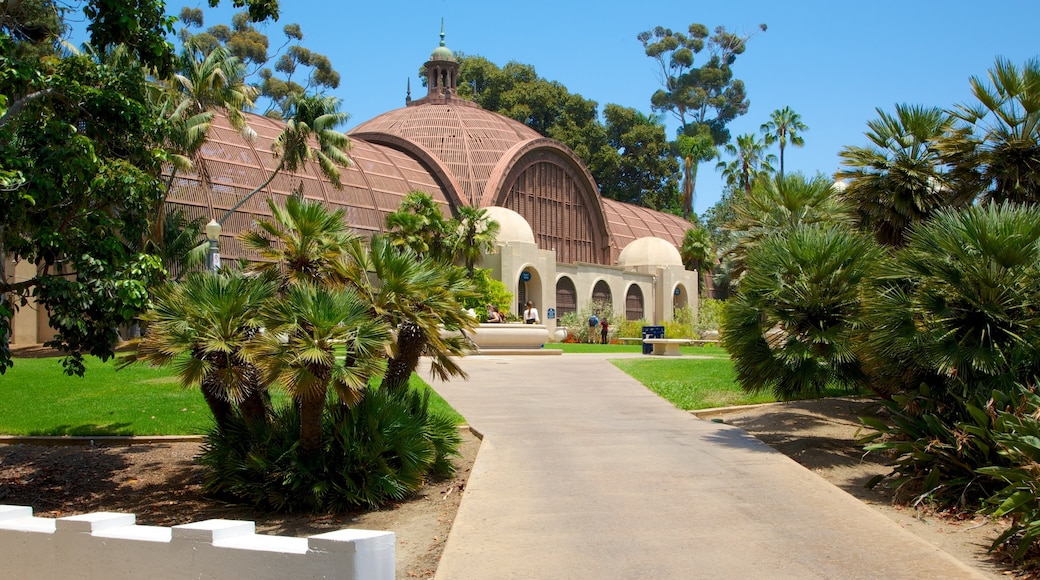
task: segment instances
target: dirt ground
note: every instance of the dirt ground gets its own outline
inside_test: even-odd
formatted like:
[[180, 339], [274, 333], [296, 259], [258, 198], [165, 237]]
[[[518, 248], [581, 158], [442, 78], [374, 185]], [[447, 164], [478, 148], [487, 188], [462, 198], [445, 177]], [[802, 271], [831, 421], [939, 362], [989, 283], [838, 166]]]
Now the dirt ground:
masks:
[[[160, 444], [123, 447], [0, 445], [0, 504], [31, 505], [37, 515], [51, 518], [95, 511], [119, 511], [135, 513], [140, 524], [169, 526], [213, 518], [255, 520], [258, 533], [305, 536], [345, 527], [395, 531], [397, 535], [397, 578], [432, 578], [479, 446], [478, 438], [464, 430], [457, 477], [450, 481], [432, 482], [411, 499], [378, 512], [330, 515], [269, 515], [221, 503], [200, 496], [200, 469], [191, 462], [199, 446], [189, 443]], [[698, 413], [701, 418], [716, 419], [741, 427], [895, 521], [900, 526], [916, 534], [992, 578], [1013, 577], [985, 549], [1003, 527], [984, 518], [943, 515], [892, 506], [889, 492], [865, 489], [864, 483], [876, 474], [887, 472], [881, 457], [865, 456], [855, 440], [860, 433], [857, 416], [874, 410], [869, 402], [840, 399], [766, 405], [730, 410]]]

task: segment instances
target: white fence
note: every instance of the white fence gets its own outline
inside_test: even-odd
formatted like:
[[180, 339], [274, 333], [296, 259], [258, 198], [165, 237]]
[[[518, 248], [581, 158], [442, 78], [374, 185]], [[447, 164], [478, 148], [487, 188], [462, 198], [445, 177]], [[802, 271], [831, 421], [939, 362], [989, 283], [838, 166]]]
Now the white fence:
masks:
[[294, 578], [334, 578], [346, 580], [393, 580], [395, 576], [395, 535], [391, 532], [345, 529], [304, 538], [256, 535], [254, 521], [212, 520], [171, 527], [135, 525], [136, 515], [101, 512], [55, 519], [33, 517], [31, 507], [0, 505], [0, 578], [57, 579], [158, 580], [248, 578], [252, 580]]

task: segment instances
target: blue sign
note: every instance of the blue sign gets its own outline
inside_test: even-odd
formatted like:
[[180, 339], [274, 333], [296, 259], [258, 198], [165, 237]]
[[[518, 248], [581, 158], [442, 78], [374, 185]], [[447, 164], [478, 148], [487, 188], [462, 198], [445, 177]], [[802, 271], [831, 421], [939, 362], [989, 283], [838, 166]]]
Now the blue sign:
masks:
[[555, 319], [556, 315], [556, 312], [554, 308], [548, 308], [547, 311], [547, 318], [550, 319]]
[[678, 287], [676, 287], [674, 291], [674, 295], [678, 297], [681, 293], [681, 289]]
[[523, 282], [527, 282], [531, 280], [531, 273], [528, 271], [523, 271], [520, 276], [520, 280]]

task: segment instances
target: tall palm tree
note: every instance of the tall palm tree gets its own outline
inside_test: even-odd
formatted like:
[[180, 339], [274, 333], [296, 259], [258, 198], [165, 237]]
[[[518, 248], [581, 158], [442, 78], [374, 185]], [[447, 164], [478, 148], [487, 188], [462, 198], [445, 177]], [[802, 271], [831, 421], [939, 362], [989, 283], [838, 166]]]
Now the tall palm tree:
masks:
[[257, 252], [264, 261], [254, 262], [248, 266], [247, 271], [273, 274], [283, 281], [283, 286], [304, 282], [331, 287], [340, 286], [343, 282], [337, 263], [344, 255], [349, 245], [355, 238], [346, 223], [344, 209], [332, 211], [320, 202], [305, 200], [296, 196], [291, 196], [286, 200], [284, 209], [269, 199], [268, 204], [273, 216], [273, 220], [257, 219], [258, 230], [251, 230], [240, 233], [239, 238], [246, 249]]
[[1005, 58], [997, 58], [994, 67], [988, 71], [989, 84], [976, 76], [970, 79], [975, 104], [959, 105], [952, 114], [962, 123], [940, 146], [953, 168], [951, 175], [959, 188], [990, 201], [1007, 201], [1036, 204], [1040, 202], [1040, 59], [1034, 58], [1027, 61], [1021, 69]]
[[683, 261], [687, 268], [698, 271], [698, 293], [700, 292], [702, 279], [711, 271], [715, 255], [715, 249], [712, 243], [710, 233], [703, 227], [689, 228], [685, 233], [680, 253]]
[[[267, 187], [282, 170], [295, 172], [307, 161], [316, 161], [323, 173], [337, 189], [341, 187], [339, 167], [347, 167], [351, 163], [347, 153], [350, 147], [349, 137], [334, 129], [349, 120], [349, 114], [338, 111], [339, 100], [330, 96], [305, 95], [290, 98], [289, 116], [283, 130], [274, 141], [272, 149], [280, 161], [265, 180], [235, 204], [217, 221], [222, 224], [230, 215], [260, 191]], [[311, 145], [316, 139], [318, 147]]]
[[[269, 301], [262, 311], [268, 331], [251, 343], [246, 352], [248, 358], [262, 370], [265, 384], [281, 384], [297, 403], [300, 416], [300, 445], [304, 455], [315, 456], [321, 449], [322, 418], [329, 389], [333, 388], [342, 403], [353, 405], [360, 401], [369, 378], [380, 370], [389, 334], [384, 322], [370, 317], [368, 304], [353, 290], [332, 290], [305, 282], [294, 285], [279, 299]], [[351, 365], [338, 364], [335, 350], [338, 345], [345, 345]]]
[[476, 264], [483, 254], [494, 249], [500, 227], [498, 223], [487, 216], [487, 210], [468, 206], [461, 206], [458, 210], [458, 216], [449, 222], [448, 229], [452, 234], [449, 243], [451, 254], [463, 262], [470, 278], [472, 278]]
[[944, 162], [937, 145], [951, 129], [951, 117], [939, 108], [901, 104], [896, 106], [894, 115], [878, 110], [879, 118], [869, 121], [866, 135], [871, 144], [865, 147], [847, 147], [839, 153], [844, 167], [836, 173], [838, 178], [848, 180], [843, 194], [856, 206], [860, 229], [873, 232], [878, 243], [897, 247], [903, 245], [906, 232], [911, 226], [928, 218], [943, 207], [967, 203], [971, 196], [957, 195], [946, 176]]
[[779, 174], [782, 178], [784, 174], [784, 160], [785, 148], [788, 142], [794, 146], [804, 146], [804, 140], [800, 133], [809, 129], [802, 121], [800, 115], [787, 106], [783, 108], [775, 110], [771, 113], [770, 121], [761, 125], [760, 129], [764, 135], [766, 144], [779, 143]]
[[684, 219], [689, 220], [694, 211], [695, 203], [697, 170], [700, 163], [713, 158], [717, 156], [717, 150], [709, 134], [703, 134], [695, 136], [680, 135], [675, 142], [676, 151], [682, 160], [683, 168], [683, 178], [681, 186], [683, 198], [683, 209]]
[[772, 163], [776, 161], [776, 156], [766, 152], [766, 143], [751, 133], [736, 136], [736, 146], [728, 142], [724, 147], [725, 151], [736, 158], [729, 162], [719, 161], [715, 168], [721, 172], [728, 185], [742, 189], [749, 194], [754, 184], [760, 177], [773, 172]]
[[422, 353], [431, 356], [431, 371], [441, 379], [466, 375], [453, 359], [469, 351], [470, 345], [462, 333], [472, 330], [477, 322], [462, 307], [463, 300], [477, 296], [471, 280], [464, 269], [425, 258], [419, 258], [411, 249], [395, 246], [384, 237], [373, 237], [367, 249], [358, 239], [351, 243], [345, 275], [369, 306], [372, 317], [386, 322], [398, 335], [382, 386], [395, 391], [404, 391]]
[[257, 369], [247, 361], [243, 353], [263, 325], [258, 315], [261, 306], [275, 297], [276, 285], [258, 278], [247, 278], [233, 272], [225, 272], [218, 276], [207, 273], [192, 273], [181, 283], [168, 283], [157, 288], [153, 296], [154, 307], [140, 317], [148, 326], [148, 333], [136, 343], [136, 352], [121, 359], [121, 367], [137, 361], [157, 366], [173, 366], [184, 387], [199, 387], [220, 429], [225, 429], [237, 404], [247, 422], [264, 422], [267, 418], [267, 397]]

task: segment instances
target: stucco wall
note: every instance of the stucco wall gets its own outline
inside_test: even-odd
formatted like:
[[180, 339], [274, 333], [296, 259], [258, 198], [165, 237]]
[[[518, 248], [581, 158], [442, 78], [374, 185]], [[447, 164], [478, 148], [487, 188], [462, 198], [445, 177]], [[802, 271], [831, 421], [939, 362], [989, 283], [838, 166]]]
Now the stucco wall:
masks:
[[0, 577], [71, 580], [104, 578], [108, 580], [161, 580], [239, 578], [255, 580], [294, 578], [336, 578], [348, 580], [393, 580], [395, 576], [395, 535], [391, 532], [346, 529], [304, 538], [255, 535], [252, 521], [212, 520], [167, 528], [135, 525], [135, 515], [102, 512], [54, 519], [33, 517], [31, 507], [0, 505]]

